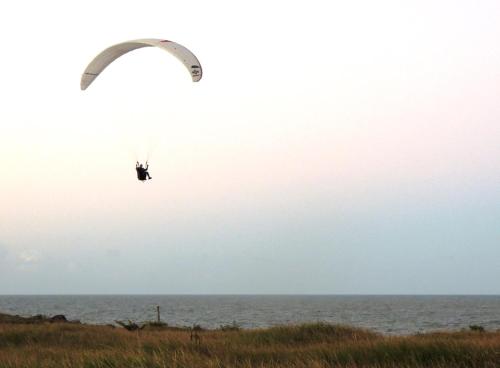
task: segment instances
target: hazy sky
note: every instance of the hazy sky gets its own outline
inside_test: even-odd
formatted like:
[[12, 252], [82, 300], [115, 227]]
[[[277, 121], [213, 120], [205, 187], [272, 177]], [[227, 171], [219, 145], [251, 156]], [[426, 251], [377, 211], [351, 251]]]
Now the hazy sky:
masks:
[[[0, 294], [46, 293], [445, 293], [500, 294], [500, 3], [496, 1], [418, 0], [412, 1], [225, 1], [44, 1], [6, 1], [0, 7], [1, 68], [0, 99]], [[79, 88], [80, 74], [95, 55], [112, 44], [139, 38], [165, 38], [181, 43], [197, 54], [205, 72], [202, 81], [193, 84], [184, 67], [170, 55], [154, 48], [137, 50], [117, 60], [83, 93]], [[143, 184], [135, 179], [134, 160], [150, 158], [152, 180]]]

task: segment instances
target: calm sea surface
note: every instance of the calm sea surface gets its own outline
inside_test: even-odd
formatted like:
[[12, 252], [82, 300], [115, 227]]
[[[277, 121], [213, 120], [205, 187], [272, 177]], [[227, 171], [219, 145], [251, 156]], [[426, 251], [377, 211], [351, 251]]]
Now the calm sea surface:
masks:
[[346, 324], [367, 328], [388, 334], [404, 334], [436, 330], [455, 330], [467, 327], [472, 324], [481, 325], [488, 329], [500, 329], [500, 296], [292, 296], [248, 295], [244, 296], [132, 295], [80, 295], [76, 296], [0, 296], [0, 312], [23, 315], [41, 314], [46, 315], [64, 314], [68, 319], [78, 319], [86, 323], [105, 324], [120, 320], [144, 321], [156, 319], [156, 305], [161, 307], [161, 319], [170, 325], [187, 326], [198, 324], [206, 328], [216, 328], [223, 324], [235, 322], [244, 328], [264, 327], [281, 324], [321, 321]]

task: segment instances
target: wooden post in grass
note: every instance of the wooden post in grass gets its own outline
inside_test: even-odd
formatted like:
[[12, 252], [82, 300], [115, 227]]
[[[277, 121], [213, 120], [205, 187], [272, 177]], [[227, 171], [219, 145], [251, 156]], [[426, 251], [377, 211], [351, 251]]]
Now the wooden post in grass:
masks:
[[156, 307], [157, 311], [157, 321], [159, 325], [160, 322], [160, 306], [158, 306]]

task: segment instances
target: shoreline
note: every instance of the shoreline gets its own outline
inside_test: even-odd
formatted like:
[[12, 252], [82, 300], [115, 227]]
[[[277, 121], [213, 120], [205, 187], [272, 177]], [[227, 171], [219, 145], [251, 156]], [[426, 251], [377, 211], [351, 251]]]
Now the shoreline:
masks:
[[85, 323], [101, 325], [114, 324], [116, 319], [122, 320], [145, 321], [156, 320], [156, 306], [160, 306], [162, 320], [176, 326], [187, 326], [199, 324], [208, 329], [217, 329], [220, 325], [235, 321], [244, 328], [264, 328], [278, 325], [308, 323], [318, 321], [367, 328], [389, 335], [406, 335], [436, 331], [456, 331], [467, 327], [471, 324], [482, 325], [490, 329], [500, 328], [499, 310], [500, 306], [500, 296], [359, 296], [345, 295], [311, 296], [283, 295], [279, 296], [183, 295], [133, 296], [129, 295], [111, 296], [57, 295], [59, 296], [0, 296], [0, 311], [23, 316], [65, 314], [68, 319], [78, 319]]
[[104, 324], [82, 322], [77, 319], [73, 320], [67, 319], [65, 315], [61, 314], [50, 316], [39, 314], [31, 316], [24, 316], [5, 313], [0, 312], [0, 325], [10, 324], [15, 325], [28, 325], [59, 324], [70, 324], [86, 326], [122, 328], [131, 331], [146, 329], [182, 331], [189, 331], [193, 330], [202, 331], [261, 331], [276, 328], [282, 328], [316, 324], [320, 325], [339, 326], [347, 327], [354, 330], [358, 330], [369, 331], [380, 336], [393, 337], [405, 337], [419, 335], [427, 335], [440, 333], [449, 334], [471, 331], [480, 332], [489, 332], [500, 333], [500, 328], [490, 328], [487, 326], [472, 324], [468, 325], [468, 328], [452, 329], [440, 329], [404, 334], [393, 334], [385, 333], [368, 328], [362, 328], [346, 324], [339, 324], [321, 321], [298, 323], [279, 324], [266, 327], [247, 328], [240, 326], [235, 320], [230, 324], [221, 324], [216, 328], [207, 328], [199, 324], [195, 324], [191, 326], [170, 325], [166, 322], [160, 320], [154, 321], [150, 321], [115, 320], [113, 324], [109, 323], [102, 323]]

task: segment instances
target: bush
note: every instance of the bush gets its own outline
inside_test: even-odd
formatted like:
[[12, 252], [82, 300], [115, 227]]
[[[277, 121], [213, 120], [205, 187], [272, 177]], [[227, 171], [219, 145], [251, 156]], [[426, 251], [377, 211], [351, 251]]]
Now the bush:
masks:
[[235, 321], [234, 321], [230, 324], [221, 325], [219, 329], [222, 331], [239, 331], [241, 330], [241, 326]]
[[485, 328], [483, 326], [477, 325], [469, 325], [469, 329], [472, 331], [479, 332], [485, 332]]

